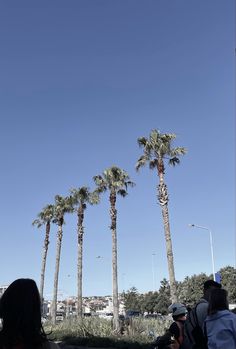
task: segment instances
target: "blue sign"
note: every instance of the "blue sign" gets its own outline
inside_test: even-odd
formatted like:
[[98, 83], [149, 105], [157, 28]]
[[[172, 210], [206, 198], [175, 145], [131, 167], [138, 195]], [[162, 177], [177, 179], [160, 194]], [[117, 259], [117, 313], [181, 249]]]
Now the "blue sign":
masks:
[[219, 283], [221, 283], [221, 275], [218, 271], [216, 274], [215, 272], [215, 281]]

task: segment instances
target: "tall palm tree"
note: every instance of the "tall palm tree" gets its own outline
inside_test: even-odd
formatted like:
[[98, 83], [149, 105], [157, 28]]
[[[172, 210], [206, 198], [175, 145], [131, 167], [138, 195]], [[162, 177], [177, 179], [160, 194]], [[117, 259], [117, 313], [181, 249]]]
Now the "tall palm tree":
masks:
[[74, 188], [70, 190], [73, 208], [77, 213], [78, 220], [77, 227], [78, 245], [77, 268], [77, 316], [80, 322], [82, 319], [83, 314], [82, 309], [82, 278], [83, 256], [83, 241], [84, 229], [83, 224], [84, 218], [84, 214], [87, 204], [93, 205], [99, 203], [99, 197], [98, 193], [94, 192], [90, 192], [88, 187], [84, 186], [77, 189]]
[[53, 324], [57, 323], [56, 322], [57, 298], [58, 286], [59, 268], [60, 264], [61, 246], [63, 234], [63, 230], [64, 218], [65, 213], [72, 212], [72, 206], [71, 197], [63, 197], [59, 195], [56, 195], [55, 198], [54, 212], [54, 216], [52, 222], [56, 224], [57, 224], [58, 228], [57, 234], [56, 253], [56, 261], [55, 266], [54, 283], [53, 296], [51, 313], [52, 319]]
[[50, 204], [45, 207], [42, 210], [37, 216], [38, 218], [34, 220], [32, 224], [37, 226], [37, 228], [39, 228], [43, 225], [45, 225], [45, 234], [43, 250], [42, 257], [41, 275], [40, 282], [40, 291], [41, 301], [43, 301], [44, 282], [45, 276], [46, 263], [48, 248], [49, 243], [50, 227], [52, 219], [53, 219], [54, 207], [54, 206]]
[[173, 255], [170, 227], [169, 221], [168, 204], [168, 194], [167, 187], [164, 181], [165, 168], [164, 164], [164, 160], [168, 159], [169, 164], [174, 166], [180, 163], [179, 156], [186, 154], [186, 148], [180, 147], [173, 148], [172, 143], [176, 136], [175, 134], [163, 134], [158, 130], [155, 129], [150, 132], [149, 139], [144, 137], [138, 138], [138, 143], [140, 147], [143, 147], [144, 154], [138, 159], [136, 166], [137, 171], [148, 162], [151, 170], [156, 168], [159, 178], [159, 184], [157, 188], [157, 196], [162, 209], [162, 214], [163, 218], [166, 246], [168, 266], [170, 285], [171, 296], [172, 302], [177, 302], [177, 294], [175, 277]]
[[117, 218], [116, 201], [117, 195], [121, 195], [124, 198], [127, 194], [127, 190], [128, 186], [134, 187], [134, 183], [130, 180], [128, 174], [123, 170], [115, 166], [114, 166], [105, 170], [102, 175], [98, 175], [94, 177], [95, 184], [97, 185], [97, 191], [100, 193], [104, 192], [108, 190], [109, 191], [110, 209], [111, 224], [110, 228], [112, 233], [112, 278], [113, 312], [113, 327], [114, 331], [119, 332], [119, 309], [118, 294], [117, 255], [117, 237], [116, 224]]

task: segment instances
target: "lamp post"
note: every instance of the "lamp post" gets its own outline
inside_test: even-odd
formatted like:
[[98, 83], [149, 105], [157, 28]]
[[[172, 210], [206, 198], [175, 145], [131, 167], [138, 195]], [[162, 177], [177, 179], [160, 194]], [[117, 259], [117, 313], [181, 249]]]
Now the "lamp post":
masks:
[[210, 243], [211, 253], [212, 265], [213, 277], [214, 281], [216, 281], [215, 278], [215, 272], [214, 259], [213, 244], [212, 233], [210, 229], [206, 227], [194, 224], [189, 224], [190, 227], [195, 228], [203, 229], [209, 231]]

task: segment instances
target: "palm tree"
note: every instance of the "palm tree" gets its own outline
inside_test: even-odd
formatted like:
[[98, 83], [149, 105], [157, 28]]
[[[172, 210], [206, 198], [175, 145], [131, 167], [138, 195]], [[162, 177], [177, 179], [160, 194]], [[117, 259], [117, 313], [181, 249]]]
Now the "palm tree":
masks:
[[40, 283], [40, 291], [41, 301], [43, 301], [44, 282], [45, 276], [46, 263], [48, 248], [49, 243], [50, 227], [53, 216], [54, 208], [54, 206], [50, 204], [45, 207], [42, 210], [38, 215], [38, 219], [34, 220], [32, 224], [37, 226], [37, 228], [39, 228], [43, 225], [45, 225], [45, 236], [43, 249], [42, 258], [41, 274]]
[[52, 319], [53, 324], [57, 323], [56, 322], [57, 298], [59, 270], [60, 262], [61, 246], [63, 234], [63, 230], [64, 218], [65, 213], [72, 212], [72, 206], [71, 197], [65, 197], [65, 198], [59, 195], [56, 195], [55, 198], [54, 212], [54, 216], [52, 222], [56, 224], [57, 224], [58, 228], [57, 235], [56, 256], [55, 272], [54, 277], [54, 283], [53, 296], [51, 313]]
[[138, 159], [136, 166], [137, 171], [148, 162], [151, 170], [156, 168], [159, 178], [159, 184], [157, 188], [157, 196], [162, 209], [162, 214], [163, 218], [166, 246], [168, 266], [170, 284], [171, 298], [172, 302], [177, 302], [177, 294], [174, 267], [173, 255], [171, 237], [170, 227], [169, 223], [168, 202], [168, 194], [167, 187], [164, 181], [165, 168], [164, 164], [164, 160], [168, 159], [169, 164], [174, 166], [180, 163], [179, 156], [186, 154], [186, 148], [180, 147], [172, 148], [172, 141], [176, 138], [176, 134], [163, 134], [158, 130], [153, 129], [151, 132], [148, 139], [144, 137], [138, 138], [138, 143], [140, 147], [143, 147], [144, 154]]
[[77, 269], [77, 316], [80, 322], [82, 319], [83, 314], [82, 309], [82, 271], [83, 263], [82, 265], [83, 257], [83, 241], [84, 229], [83, 224], [84, 218], [84, 214], [87, 204], [93, 205], [99, 203], [99, 195], [95, 192], [90, 192], [88, 187], [83, 186], [77, 189], [74, 188], [70, 190], [72, 202], [72, 204], [77, 213], [78, 219], [77, 227], [78, 245]]
[[117, 237], [116, 224], [117, 218], [116, 201], [117, 195], [121, 195], [124, 198], [127, 194], [127, 187], [129, 186], [134, 187], [134, 182], [130, 181], [127, 173], [123, 170], [115, 166], [114, 166], [105, 170], [102, 175], [98, 175], [94, 177], [95, 184], [97, 185], [98, 194], [109, 190], [110, 210], [111, 224], [110, 228], [112, 233], [112, 284], [113, 306], [113, 327], [114, 331], [119, 332], [119, 313], [118, 290], [117, 267]]

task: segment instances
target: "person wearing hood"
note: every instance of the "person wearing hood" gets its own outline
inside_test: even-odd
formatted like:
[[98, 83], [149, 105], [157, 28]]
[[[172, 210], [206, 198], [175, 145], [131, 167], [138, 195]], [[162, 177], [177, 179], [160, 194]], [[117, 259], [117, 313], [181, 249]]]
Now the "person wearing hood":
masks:
[[184, 304], [179, 303], [175, 303], [171, 305], [170, 305], [168, 309], [171, 314], [172, 312], [172, 317], [174, 321], [171, 325], [169, 329], [170, 334], [171, 333], [175, 340], [174, 341], [170, 346], [171, 349], [184, 349], [183, 343], [184, 335], [184, 323], [186, 319], [187, 311], [187, 309]]
[[236, 349], [236, 315], [229, 311], [228, 304], [227, 295], [227, 291], [223, 289], [215, 289], [211, 291], [209, 302], [208, 315], [204, 322], [204, 326], [203, 330], [205, 335], [207, 338], [208, 349]]

